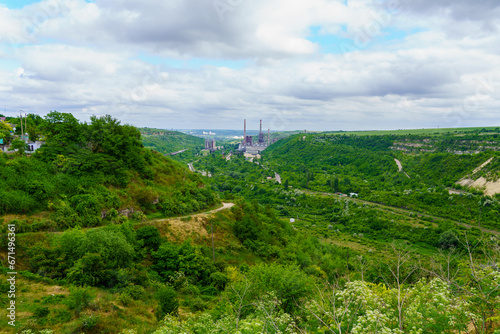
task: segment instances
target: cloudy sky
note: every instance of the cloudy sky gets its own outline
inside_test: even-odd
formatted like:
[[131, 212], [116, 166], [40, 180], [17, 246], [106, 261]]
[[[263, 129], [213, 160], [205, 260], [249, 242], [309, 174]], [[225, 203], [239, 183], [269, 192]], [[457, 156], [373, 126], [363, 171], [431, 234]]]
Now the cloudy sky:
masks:
[[264, 127], [276, 130], [334, 130], [387, 129], [500, 125], [500, 2], [496, 0], [170, 0], [43, 0], [0, 0], [0, 113], [13, 115], [20, 110], [44, 115], [51, 110], [72, 113], [81, 120], [88, 120], [91, 115], [110, 114], [128, 124], [171, 129], [239, 129], [245, 117], [251, 128], [258, 129], [258, 119], [263, 119]]

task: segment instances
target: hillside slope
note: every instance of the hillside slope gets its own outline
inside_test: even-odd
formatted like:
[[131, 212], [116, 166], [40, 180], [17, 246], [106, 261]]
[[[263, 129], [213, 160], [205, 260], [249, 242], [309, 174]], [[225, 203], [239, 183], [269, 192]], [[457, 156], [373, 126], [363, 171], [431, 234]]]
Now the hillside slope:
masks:
[[141, 131], [143, 145], [147, 148], [152, 149], [164, 154], [167, 154], [187, 149], [200, 149], [204, 148], [204, 139], [202, 138], [193, 136], [176, 131], [148, 128], [139, 128], [140, 133]]
[[155, 213], [164, 216], [184, 214], [201, 210], [214, 205], [217, 201], [213, 194], [207, 189], [199, 176], [192, 173], [183, 165], [142, 146], [139, 131], [132, 126], [124, 125], [109, 117], [93, 118], [90, 124], [80, 123], [69, 114], [53, 113], [48, 116], [43, 129], [47, 138], [47, 144], [30, 156], [0, 154], [0, 215], [11, 214], [34, 214], [41, 211], [49, 211], [50, 217], [48, 223], [50, 228], [61, 229], [77, 226], [95, 226], [114, 218], [120, 210], [125, 216], [141, 210], [145, 214]]

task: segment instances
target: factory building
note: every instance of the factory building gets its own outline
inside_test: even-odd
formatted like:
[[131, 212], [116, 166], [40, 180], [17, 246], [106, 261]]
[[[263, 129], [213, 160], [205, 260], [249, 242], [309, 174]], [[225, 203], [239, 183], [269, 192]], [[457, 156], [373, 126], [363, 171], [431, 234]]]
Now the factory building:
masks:
[[246, 131], [246, 118], [244, 121], [244, 134], [243, 139], [239, 146], [239, 151], [255, 155], [261, 152], [269, 146], [270, 134], [270, 130], [268, 129], [267, 141], [262, 130], [262, 120], [260, 120], [260, 130], [257, 138], [254, 140], [253, 136], [247, 136]]

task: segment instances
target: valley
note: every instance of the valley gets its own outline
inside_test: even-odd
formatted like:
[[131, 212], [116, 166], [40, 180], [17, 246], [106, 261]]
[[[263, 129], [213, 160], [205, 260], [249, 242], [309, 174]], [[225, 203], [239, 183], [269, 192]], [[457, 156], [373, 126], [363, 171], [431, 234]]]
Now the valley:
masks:
[[[500, 283], [495, 265], [499, 259], [500, 209], [499, 196], [480, 181], [497, 182], [500, 168], [497, 133], [489, 129], [460, 129], [403, 133], [293, 133], [269, 146], [259, 157], [247, 158], [236, 151], [237, 142], [217, 142], [225, 148], [203, 153], [203, 139], [166, 130], [146, 129], [137, 130], [108, 117], [92, 119], [90, 124], [77, 123], [67, 114], [52, 114], [40, 129], [46, 133], [47, 145], [31, 156], [12, 154], [0, 156], [0, 208], [3, 233], [15, 225], [18, 321], [23, 333], [228, 333], [378, 333], [377, 327], [389, 333], [494, 333], [500, 311]], [[4, 238], [1, 253], [3, 279], [7, 277], [7, 244]], [[70, 136], [73, 145], [58, 146], [57, 136]], [[3, 321], [0, 330], [6, 333], [12, 332]], [[0, 300], [5, 306], [9, 300], [3, 294]], [[2, 282], [1, 291], [8, 291], [8, 285]], [[51, 117], [66, 121], [50, 123]], [[439, 297], [435, 304], [427, 302]]]

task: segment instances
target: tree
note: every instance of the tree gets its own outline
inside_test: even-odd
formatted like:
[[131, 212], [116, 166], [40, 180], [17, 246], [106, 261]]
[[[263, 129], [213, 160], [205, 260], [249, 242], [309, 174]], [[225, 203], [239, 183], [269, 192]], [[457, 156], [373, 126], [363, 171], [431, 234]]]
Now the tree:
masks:
[[126, 268], [132, 263], [135, 253], [133, 246], [129, 242], [126, 237], [122, 232], [112, 230], [108, 228], [106, 229], [92, 229], [85, 233], [85, 242], [79, 246], [83, 254], [88, 253], [99, 253], [108, 269]]
[[457, 237], [454, 231], [450, 230], [443, 232], [440, 236], [439, 241], [439, 245], [443, 248], [455, 248], [457, 247], [459, 242], [458, 241]]
[[24, 130], [28, 133], [30, 142], [31, 141], [36, 141], [41, 134], [41, 128], [44, 121], [42, 117], [38, 115], [34, 114], [28, 114], [26, 118], [27, 122], [26, 130]]
[[45, 120], [42, 126], [42, 130], [46, 137], [46, 144], [58, 146], [65, 146], [82, 142], [83, 128], [77, 119], [71, 113], [60, 113], [56, 111], [53, 111], [45, 116]]
[[137, 230], [136, 235], [138, 240], [143, 240], [143, 247], [147, 248], [153, 251], [157, 251], [160, 246], [161, 242], [161, 237], [160, 233], [156, 227], [152, 226], [144, 226]]
[[101, 117], [91, 116], [91, 123], [88, 127], [87, 139], [90, 144], [91, 151], [94, 153], [104, 153], [124, 162], [128, 166], [140, 171], [145, 167], [145, 156], [141, 154], [143, 146], [141, 140], [141, 134], [138, 129], [130, 125], [120, 125], [120, 121], [108, 115]]
[[289, 186], [289, 182], [288, 179], [286, 179], [283, 185], [284, 189], [287, 190], [288, 190]]
[[158, 308], [156, 312], [157, 317], [159, 320], [166, 316], [170, 314], [177, 314], [179, 305], [177, 298], [177, 294], [173, 287], [169, 286], [162, 286], [158, 291], [155, 296], [158, 302]]
[[334, 192], [338, 192], [340, 191], [339, 186], [339, 179], [337, 178], [334, 179], [333, 188]]
[[12, 150], [17, 150], [17, 153], [21, 155], [23, 155], [27, 149], [27, 145], [24, 140], [20, 139], [16, 139], [12, 141], [10, 148]]
[[[390, 287], [393, 286], [392, 290], [394, 291], [397, 304], [397, 314], [399, 327], [399, 331], [403, 331], [405, 326], [405, 310], [408, 306], [410, 293], [404, 286], [416, 270], [416, 267], [409, 265], [410, 261], [414, 256], [413, 252], [408, 246], [399, 243], [393, 242], [390, 247], [393, 257], [386, 266], [391, 274], [390, 280], [383, 276], [386, 285]], [[391, 284], [392, 281], [395, 284]]]
[[266, 264], [260, 264], [252, 267], [249, 273], [249, 279], [253, 284], [251, 289], [253, 298], [257, 299], [268, 293], [274, 293], [278, 300], [284, 312], [291, 314], [296, 311], [302, 299], [311, 294], [312, 290], [311, 279], [300, 270], [298, 266], [292, 265]]
[[0, 131], [13, 131], [12, 127], [8, 124], [5, 122], [0, 120]]
[[101, 286], [110, 284], [113, 273], [104, 262], [100, 254], [88, 253], [78, 260], [75, 264], [69, 271], [67, 277], [67, 281], [78, 286]]

